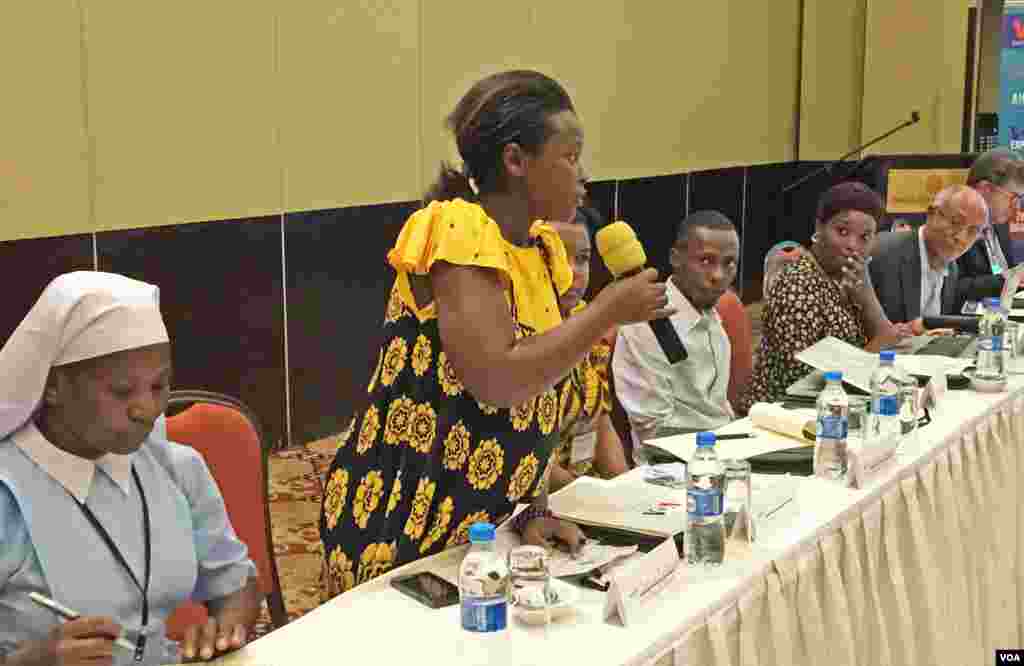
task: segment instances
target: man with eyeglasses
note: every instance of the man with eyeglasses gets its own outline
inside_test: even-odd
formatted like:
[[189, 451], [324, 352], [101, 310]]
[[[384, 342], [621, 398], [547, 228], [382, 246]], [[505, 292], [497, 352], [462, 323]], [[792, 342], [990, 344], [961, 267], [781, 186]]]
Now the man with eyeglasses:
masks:
[[1021, 211], [1021, 196], [1024, 191], [1024, 161], [1014, 153], [1004, 148], [999, 148], [981, 154], [975, 161], [968, 174], [967, 185], [973, 188], [984, 198], [989, 210], [988, 220], [981, 230], [978, 241], [957, 261], [960, 271], [959, 287], [966, 300], [979, 301], [986, 297], [999, 296], [1002, 290], [1006, 271], [1024, 258], [1024, 248], [1015, 248], [1011, 242], [1010, 225]]
[[987, 208], [981, 193], [964, 185], [953, 185], [937, 193], [928, 211], [926, 223], [916, 231], [904, 231], [881, 234], [869, 268], [872, 282], [884, 311], [891, 322], [906, 322], [915, 324], [915, 330], [920, 329], [920, 320], [924, 317], [959, 313], [965, 299], [959, 279], [957, 260], [974, 244], [986, 222]]

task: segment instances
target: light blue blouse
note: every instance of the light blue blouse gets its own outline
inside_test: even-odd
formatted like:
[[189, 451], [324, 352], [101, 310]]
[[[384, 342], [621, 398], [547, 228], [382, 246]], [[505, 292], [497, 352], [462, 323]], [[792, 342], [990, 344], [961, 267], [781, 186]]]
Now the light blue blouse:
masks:
[[[141, 621], [140, 593], [76, 506], [74, 476], [55, 464], [64, 453], [45, 440], [31, 423], [0, 443], [0, 655], [11, 652], [22, 641], [43, 639], [59, 620], [53, 613], [32, 603], [27, 594], [33, 591], [52, 597], [84, 615], [110, 615], [127, 627], [138, 627]], [[149, 599], [151, 632], [163, 633], [163, 623], [176, 607], [189, 599], [202, 602], [223, 597], [240, 590], [257, 571], [229, 522], [222, 496], [201, 455], [192, 448], [168, 442], [162, 420], [140, 449], [130, 457], [130, 464], [139, 474], [151, 515], [152, 569]], [[124, 469], [100, 459], [85, 486], [88, 490], [86, 503], [110, 535], [141, 582], [145, 568], [141, 502], [138, 491]], [[148, 646], [146, 662], [158, 663], [163, 655], [151, 654]], [[59, 598], [60, 593], [75, 599]]]

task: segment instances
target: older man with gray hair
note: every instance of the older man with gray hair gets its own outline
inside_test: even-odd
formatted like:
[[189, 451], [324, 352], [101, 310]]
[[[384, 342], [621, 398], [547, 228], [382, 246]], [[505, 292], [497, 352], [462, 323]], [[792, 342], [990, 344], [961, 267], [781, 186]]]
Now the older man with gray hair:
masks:
[[939, 192], [928, 210], [926, 223], [916, 231], [893, 232], [880, 235], [878, 245], [869, 267], [872, 283], [887, 317], [894, 322], [914, 322], [924, 317], [958, 313], [966, 297], [958, 285], [958, 268], [956, 261], [975, 243], [987, 218], [987, 205], [978, 191], [963, 185], [954, 185]]
[[1021, 197], [1024, 192], [1024, 163], [1018, 155], [1005, 148], [997, 148], [981, 154], [974, 162], [967, 176], [967, 184], [976, 190], [984, 198], [989, 210], [988, 222], [982, 227], [978, 241], [957, 261], [960, 272], [959, 287], [967, 300], [980, 300], [986, 297], [999, 295], [1003, 287], [1005, 271], [1024, 259], [1024, 247], [1010, 237], [1010, 223], [1015, 221], [1021, 210]]

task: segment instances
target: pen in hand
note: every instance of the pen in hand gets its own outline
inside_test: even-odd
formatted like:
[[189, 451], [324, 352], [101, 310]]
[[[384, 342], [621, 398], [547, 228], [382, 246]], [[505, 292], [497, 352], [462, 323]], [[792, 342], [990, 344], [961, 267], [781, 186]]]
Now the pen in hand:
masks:
[[[36, 604], [53, 612], [65, 620], [70, 621], [80, 619], [80, 613], [76, 612], [45, 596], [35, 592], [30, 592], [29, 597]], [[123, 649], [135, 652], [137, 646], [125, 638], [121, 637], [114, 640], [114, 644]]]

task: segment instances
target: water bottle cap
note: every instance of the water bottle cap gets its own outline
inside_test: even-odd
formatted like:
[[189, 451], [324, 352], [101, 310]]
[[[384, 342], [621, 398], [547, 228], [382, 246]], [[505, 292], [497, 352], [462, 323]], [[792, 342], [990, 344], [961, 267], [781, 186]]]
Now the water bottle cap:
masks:
[[988, 297], [984, 299], [984, 306], [993, 309], [1001, 309], [1001, 299], [997, 297]]
[[471, 525], [469, 529], [469, 538], [472, 543], [493, 541], [495, 538], [495, 526], [486, 522], [479, 522]]
[[716, 443], [717, 439], [715, 434], [711, 432], [699, 432], [696, 439], [698, 448], [714, 446]]
[[880, 351], [879, 357], [881, 361], [886, 362], [893, 362], [895, 359], [895, 352], [891, 350]]
[[825, 381], [841, 381], [843, 376], [841, 371], [827, 371], [825, 374]]

